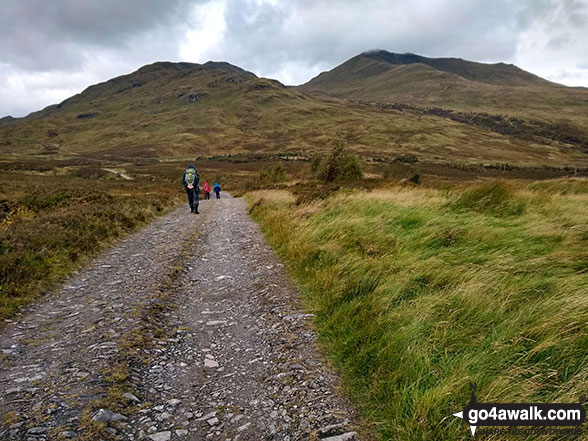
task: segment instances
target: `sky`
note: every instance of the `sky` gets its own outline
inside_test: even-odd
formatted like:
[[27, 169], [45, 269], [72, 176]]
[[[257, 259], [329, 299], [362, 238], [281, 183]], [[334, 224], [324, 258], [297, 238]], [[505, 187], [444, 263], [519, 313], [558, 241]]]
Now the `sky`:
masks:
[[287, 85], [300, 84], [364, 51], [378, 49], [401, 53], [410, 52], [431, 57], [458, 57], [474, 61], [511, 63], [547, 79], [567, 85], [588, 87], [588, 0], [230, 0], [0, 0], [0, 117], [8, 115], [20, 117], [78, 93], [90, 85], [137, 70], [141, 66], [157, 61], [183, 61], [203, 63], [209, 60], [226, 61], [265, 77], [275, 78]]

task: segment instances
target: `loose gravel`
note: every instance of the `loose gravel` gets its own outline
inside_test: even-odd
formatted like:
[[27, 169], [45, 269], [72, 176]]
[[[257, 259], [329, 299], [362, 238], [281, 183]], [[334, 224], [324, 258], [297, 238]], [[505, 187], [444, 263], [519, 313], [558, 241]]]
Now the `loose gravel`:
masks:
[[172, 440], [323, 440], [334, 441], [357, 440], [355, 415], [349, 403], [338, 392], [338, 381], [316, 348], [316, 336], [311, 324], [312, 315], [303, 312], [298, 294], [277, 257], [267, 245], [256, 224], [246, 214], [244, 201], [224, 196], [222, 200], [201, 201], [201, 215], [192, 215], [185, 206], [158, 220], [109, 251], [34, 306], [8, 321], [0, 332], [1, 363], [0, 372], [0, 414], [3, 418], [0, 439], [29, 440], [69, 439]]

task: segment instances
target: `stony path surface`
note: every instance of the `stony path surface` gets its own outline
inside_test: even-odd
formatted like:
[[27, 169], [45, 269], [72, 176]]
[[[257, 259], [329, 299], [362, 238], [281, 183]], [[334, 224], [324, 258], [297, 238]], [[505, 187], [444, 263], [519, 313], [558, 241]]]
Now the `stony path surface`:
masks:
[[53, 439], [190, 440], [316, 440], [340, 441], [357, 439], [353, 424], [355, 418], [348, 403], [336, 393], [336, 379], [314, 347], [315, 335], [309, 323], [309, 316], [301, 311], [297, 294], [278, 259], [266, 244], [256, 224], [247, 217], [243, 200], [227, 198], [201, 202], [201, 216], [191, 215], [184, 207], [157, 221], [108, 252], [70, 279], [60, 291], [48, 295], [41, 303], [21, 313], [0, 330], [1, 365], [0, 370], [0, 439], [35, 440]]

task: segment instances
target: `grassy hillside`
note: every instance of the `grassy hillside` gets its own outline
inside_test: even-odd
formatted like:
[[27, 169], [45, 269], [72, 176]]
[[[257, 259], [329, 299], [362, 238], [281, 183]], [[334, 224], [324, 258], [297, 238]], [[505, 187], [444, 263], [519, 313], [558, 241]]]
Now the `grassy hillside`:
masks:
[[332, 141], [344, 139], [349, 147], [366, 157], [389, 161], [410, 154], [429, 162], [461, 164], [504, 163], [526, 166], [565, 166], [584, 167], [588, 165], [588, 155], [578, 146], [542, 137], [528, 138], [506, 134], [437, 116], [349, 103], [338, 99], [312, 97], [294, 88], [288, 88], [273, 80], [261, 79], [237, 67], [222, 63], [199, 65], [187, 63], [155, 63], [130, 74], [90, 87], [82, 93], [21, 120], [11, 121], [0, 127], [0, 157], [5, 160], [53, 161], [57, 160], [102, 163], [134, 162], [138, 160], [169, 161], [230, 154], [284, 153], [308, 155], [329, 149]]
[[304, 294], [309, 311], [314, 312], [321, 340], [336, 366], [342, 371], [348, 390], [381, 440], [465, 439], [469, 435], [467, 425], [450, 414], [460, 411], [469, 399], [469, 381], [478, 383], [478, 401], [513, 402], [576, 402], [584, 394], [588, 368], [588, 336], [585, 325], [588, 319], [588, 261], [587, 246], [588, 188], [587, 180], [556, 180], [529, 184], [492, 182], [480, 186], [454, 187], [448, 191], [429, 188], [393, 187], [366, 192], [341, 190], [324, 199], [308, 200], [308, 193], [303, 199], [287, 191], [265, 191], [249, 195], [250, 210], [277, 251], [287, 261]]
[[326, 93], [332, 96], [382, 102], [383, 101], [397, 102], [419, 106], [431, 106], [463, 111], [510, 115], [550, 123], [569, 123], [578, 128], [584, 129], [588, 124], [588, 89], [567, 87], [546, 81], [513, 65], [476, 63], [454, 58], [433, 59], [411, 54], [394, 54], [384, 51], [363, 53], [327, 72], [322, 73], [299, 88], [304, 91]]

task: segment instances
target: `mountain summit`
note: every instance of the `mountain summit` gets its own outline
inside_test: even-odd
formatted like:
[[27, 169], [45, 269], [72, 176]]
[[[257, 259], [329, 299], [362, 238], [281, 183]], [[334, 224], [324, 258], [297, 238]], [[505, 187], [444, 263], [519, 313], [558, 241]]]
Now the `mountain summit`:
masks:
[[299, 87], [302, 91], [329, 95], [334, 97], [374, 102], [389, 102], [429, 108], [433, 107], [466, 112], [477, 112], [536, 120], [551, 123], [570, 123], [580, 129], [588, 125], [588, 118], [582, 116], [588, 106], [588, 89], [568, 87], [551, 82], [511, 64], [500, 63], [489, 64], [470, 61], [459, 58], [430, 58], [410, 53], [401, 54], [380, 50], [361, 53], [329, 71], [322, 73]]
[[322, 73], [302, 86], [307, 89], [321, 89], [333, 87], [333, 83], [350, 82], [373, 77], [384, 74], [401, 75], [406, 69], [398, 69], [403, 66], [409, 67], [412, 72], [421, 72], [442, 73], [455, 76], [454, 80], [466, 80], [500, 86], [559, 86], [511, 64], [500, 63], [490, 64], [469, 61], [458, 58], [430, 58], [410, 53], [399, 54], [381, 50], [374, 50], [361, 53], [329, 71]]
[[470, 61], [459, 58], [430, 58], [410, 53], [400, 54], [392, 53], [384, 50], [366, 51], [356, 57], [360, 60], [364, 59], [396, 66], [400, 65], [423, 64], [435, 69], [460, 76], [468, 80], [503, 86], [512, 86], [555, 85], [555, 84], [517, 67], [511, 64], [500, 63], [490, 64]]
[[213, 73], [229, 75], [235, 83], [258, 78], [255, 74], [242, 68], [226, 62], [209, 61], [203, 64], [184, 62], [177, 62], [159, 61], [143, 66], [134, 72], [116, 77], [104, 82], [90, 86], [80, 93], [69, 98], [58, 104], [51, 105], [42, 110], [34, 112], [23, 118], [14, 118], [8, 115], [0, 119], [0, 126], [13, 124], [25, 120], [32, 120], [45, 117], [54, 112], [60, 110], [65, 106], [70, 107], [75, 104], [79, 106], [106, 97], [112, 101], [112, 95], [118, 96], [147, 85], [160, 87], [168, 83], [175, 83], [187, 78], [185, 83], [189, 84], [191, 79], [198, 80]]

